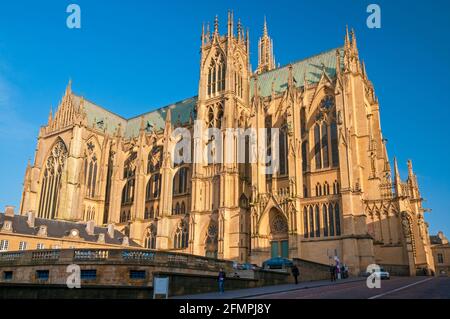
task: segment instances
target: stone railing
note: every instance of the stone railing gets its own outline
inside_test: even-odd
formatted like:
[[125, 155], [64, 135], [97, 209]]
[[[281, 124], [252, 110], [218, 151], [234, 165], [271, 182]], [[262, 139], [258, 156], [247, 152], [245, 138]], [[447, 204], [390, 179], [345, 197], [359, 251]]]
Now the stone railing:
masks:
[[10, 266], [33, 265], [41, 263], [46, 264], [50, 263], [59, 264], [95, 263], [100, 264], [125, 264], [138, 265], [142, 264], [176, 268], [181, 267], [191, 269], [199, 269], [209, 271], [217, 271], [221, 268], [228, 270], [232, 270], [232, 262], [199, 256], [172, 252], [148, 250], [118, 249], [64, 249], [58, 250], [42, 250], [28, 251], [6, 252], [0, 253], [0, 266]]

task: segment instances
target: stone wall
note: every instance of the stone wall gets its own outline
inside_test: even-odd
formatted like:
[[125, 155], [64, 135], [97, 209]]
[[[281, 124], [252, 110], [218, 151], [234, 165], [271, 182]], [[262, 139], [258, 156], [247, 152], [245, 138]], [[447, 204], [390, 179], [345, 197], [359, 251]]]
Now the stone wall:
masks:
[[[293, 259], [294, 264], [299, 268], [300, 275], [299, 278], [300, 281], [308, 281], [327, 280], [330, 278], [330, 274], [329, 265], [326, 265], [305, 260], [301, 259]], [[291, 275], [291, 283], [295, 280]]]

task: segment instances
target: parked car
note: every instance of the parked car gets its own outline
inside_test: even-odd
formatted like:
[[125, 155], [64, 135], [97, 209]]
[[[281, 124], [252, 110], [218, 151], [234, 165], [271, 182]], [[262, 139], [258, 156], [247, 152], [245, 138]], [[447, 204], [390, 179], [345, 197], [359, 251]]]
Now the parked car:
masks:
[[291, 267], [293, 267], [293, 262], [290, 260], [286, 258], [280, 257], [274, 257], [276, 258], [272, 258], [263, 262], [263, 265], [262, 265], [264, 269], [283, 269]]
[[390, 273], [384, 270], [384, 268], [380, 268], [379, 271], [373, 270], [372, 273], [366, 273], [366, 275], [367, 277], [375, 273], [380, 279], [385, 280], [385, 279], [388, 280], [390, 279]]

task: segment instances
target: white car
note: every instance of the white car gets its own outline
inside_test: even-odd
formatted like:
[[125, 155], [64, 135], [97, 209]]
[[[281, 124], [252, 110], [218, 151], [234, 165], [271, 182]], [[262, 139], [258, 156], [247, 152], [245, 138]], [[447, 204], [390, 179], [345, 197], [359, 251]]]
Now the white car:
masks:
[[376, 273], [376, 274], [379, 278], [383, 280], [383, 279], [387, 279], [388, 281], [390, 278], [390, 273], [386, 271], [382, 268], [381, 267], [379, 271], [375, 271], [372, 273]]

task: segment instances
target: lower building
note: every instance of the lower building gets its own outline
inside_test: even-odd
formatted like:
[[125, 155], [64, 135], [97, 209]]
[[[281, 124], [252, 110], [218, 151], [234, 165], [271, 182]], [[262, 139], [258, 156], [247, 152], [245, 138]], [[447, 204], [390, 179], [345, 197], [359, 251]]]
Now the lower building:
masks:
[[89, 248], [105, 249], [122, 248], [128, 247], [133, 248], [140, 248], [139, 245], [114, 228], [114, 224], [106, 227], [96, 227], [93, 222], [73, 222], [67, 221], [36, 218], [33, 212], [30, 212], [26, 215], [15, 215], [13, 207], [7, 206], [4, 213], [0, 213], [0, 252], [14, 251], [35, 250]]
[[438, 232], [438, 234], [434, 236], [430, 236], [431, 245], [431, 249], [432, 249], [435, 266], [436, 275], [441, 276], [448, 276], [450, 273], [450, 245], [448, 240], [443, 232]]

